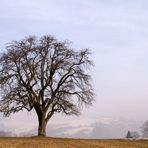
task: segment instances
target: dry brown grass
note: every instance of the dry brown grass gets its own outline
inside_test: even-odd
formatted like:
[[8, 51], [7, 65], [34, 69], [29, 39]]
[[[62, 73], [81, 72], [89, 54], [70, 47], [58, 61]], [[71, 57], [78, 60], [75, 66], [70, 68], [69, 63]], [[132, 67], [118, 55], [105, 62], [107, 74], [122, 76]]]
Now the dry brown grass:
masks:
[[34, 137], [30, 138], [0, 138], [0, 148], [148, 148], [148, 140], [93, 140], [87, 139], [89, 140], [79, 139], [74, 139], [56, 138], [43, 138]]

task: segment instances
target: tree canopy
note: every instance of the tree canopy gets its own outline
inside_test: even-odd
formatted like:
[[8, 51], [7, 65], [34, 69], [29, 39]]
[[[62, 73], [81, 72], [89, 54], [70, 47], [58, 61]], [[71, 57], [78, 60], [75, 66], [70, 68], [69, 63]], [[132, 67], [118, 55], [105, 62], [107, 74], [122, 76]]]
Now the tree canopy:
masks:
[[0, 87], [1, 93], [0, 106], [0, 110], [5, 116], [9, 116], [11, 113], [15, 113], [21, 110], [26, 109], [28, 112], [34, 109], [38, 117], [39, 124], [38, 133], [39, 136], [45, 136], [46, 134], [45, 130], [48, 120], [52, 117], [54, 113], [59, 113], [61, 112], [67, 115], [76, 115], [80, 114], [81, 106], [86, 105], [91, 105], [94, 100], [94, 96], [93, 89], [91, 83], [91, 77], [89, 74], [89, 69], [93, 64], [89, 57], [90, 53], [88, 49], [78, 50], [71, 48], [67, 42], [63, 41], [59, 41], [52, 36], [44, 36], [39, 39], [31, 36], [24, 39], [20, 41], [13, 41], [9, 43], [4, 52], [2, 52], [0, 59]]

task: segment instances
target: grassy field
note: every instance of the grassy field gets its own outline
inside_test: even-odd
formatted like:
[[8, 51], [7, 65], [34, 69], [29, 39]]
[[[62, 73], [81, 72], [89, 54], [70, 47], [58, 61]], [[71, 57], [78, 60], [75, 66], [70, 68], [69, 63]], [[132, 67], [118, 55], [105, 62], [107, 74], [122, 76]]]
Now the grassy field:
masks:
[[148, 140], [93, 140], [75, 139], [56, 138], [41, 138], [35, 137], [33, 138], [0, 138], [0, 148], [148, 148]]

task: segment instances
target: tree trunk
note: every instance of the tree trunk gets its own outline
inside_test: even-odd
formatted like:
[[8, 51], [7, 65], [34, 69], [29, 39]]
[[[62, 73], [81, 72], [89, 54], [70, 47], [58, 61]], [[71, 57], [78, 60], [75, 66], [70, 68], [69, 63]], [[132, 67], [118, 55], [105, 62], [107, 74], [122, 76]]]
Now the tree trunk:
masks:
[[46, 126], [47, 124], [45, 120], [45, 117], [43, 115], [39, 117], [38, 118], [39, 123], [38, 128], [38, 136], [40, 136], [45, 137], [46, 135]]

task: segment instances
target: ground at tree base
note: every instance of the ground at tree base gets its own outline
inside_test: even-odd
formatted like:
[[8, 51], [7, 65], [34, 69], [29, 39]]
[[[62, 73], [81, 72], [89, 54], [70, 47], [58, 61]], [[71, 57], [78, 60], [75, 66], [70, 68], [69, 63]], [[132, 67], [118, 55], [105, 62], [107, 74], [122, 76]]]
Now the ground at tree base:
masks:
[[26, 138], [9, 138], [1, 137], [0, 140], [0, 148], [148, 148], [148, 140], [128, 140], [120, 139], [108, 140], [82, 139], [75, 139], [57, 138], [48, 138], [50, 137], [42, 138], [38, 137]]

